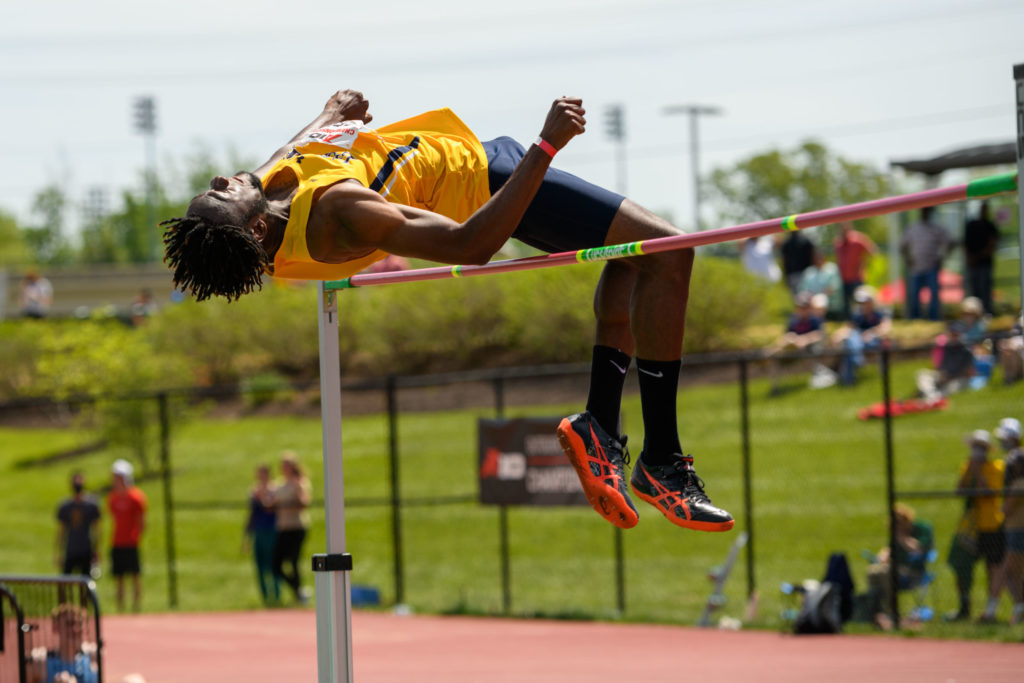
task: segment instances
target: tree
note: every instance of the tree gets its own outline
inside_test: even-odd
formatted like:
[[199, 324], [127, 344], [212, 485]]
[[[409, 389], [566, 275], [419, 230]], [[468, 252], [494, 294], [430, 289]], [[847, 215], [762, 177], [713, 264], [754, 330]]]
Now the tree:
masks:
[[[809, 140], [790, 150], [772, 150], [749, 157], [728, 168], [719, 168], [712, 172], [708, 193], [709, 198], [724, 221], [729, 224], [751, 222], [875, 199], [888, 193], [888, 177], [869, 165], [838, 157], [819, 142]], [[857, 229], [867, 233], [878, 243], [886, 240], [886, 220], [883, 216], [857, 221]], [[830, 244], [837, 230], [836, 226], [822, 226], [821, 244]]]
[[30, 261], [31, 254], [30, 250], [24, 239], [15, 217], [0, 210], [0, 267], [11, 265], [22, 265]]
[[33, 200], [32, 209], [33, 216], [38, 217], [38, 223], [23, 230], [23, 237], [33, 255], [34, 260], [39, 263], [53, 264], [66, 263], [73, 259], [73, 251], [64, 234], [64, 217], [68, 199], [60, 185], [53, 184], [38, 192]]

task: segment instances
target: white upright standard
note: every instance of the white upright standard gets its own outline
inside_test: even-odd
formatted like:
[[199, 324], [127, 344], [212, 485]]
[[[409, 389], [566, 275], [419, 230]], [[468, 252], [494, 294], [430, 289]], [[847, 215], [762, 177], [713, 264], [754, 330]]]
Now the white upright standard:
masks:
[[1017, 142], [1016, 146], [1018, 178], [1018, 228], [1020, 260], [1019, 265], [1021, 308], [1024, 309], [1024, 195], [1021, 191], [1020, 186], [1021, 178], [1024, 178], [1024, 63], [1014, 65], [1014, 72], [1016, 99]]
[[346, 552], [346, 537], [341, 428], [341, 391], [338, 320], [337, 315], [337, 292], [325, 290], [324, 283], [319, 282], [318, 290], [319, 349], [322, 422], [323, 472], [327, 553], [313, 556], [316, 596], [318, 683], [349, 683], [353, 681], [350, 574], [351, 558]]

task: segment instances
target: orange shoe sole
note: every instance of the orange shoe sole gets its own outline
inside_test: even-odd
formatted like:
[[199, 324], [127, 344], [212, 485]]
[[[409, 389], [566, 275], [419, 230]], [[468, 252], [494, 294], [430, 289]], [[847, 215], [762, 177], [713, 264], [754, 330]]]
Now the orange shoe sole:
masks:
[[655, 499], [644, 494], [632, 486], [634, 495], [653, 506], [660, 512], [672, 523], [683, 528], [708, 532], [723, 532], [731, 530], [734, 526], [735, 522], [733, 519], [726, 522], [704, 522], [680, 519], [673, 514], [669, 514]]
[[636, 526], [639, 520], [638, 515], [626, 501], [625, 497], [616, 489], [608, 487], [604, 482], [595, 478], [589, 467], [588, 461], [578, 459], [577, 452], [586, 453], [586, 447], [567, 418], [562, 420], [557, 431], [559, 441], [567, 457], [576, 471], [586, 498], [596, 512], [609, 522], [620, 528], [627, 529]]

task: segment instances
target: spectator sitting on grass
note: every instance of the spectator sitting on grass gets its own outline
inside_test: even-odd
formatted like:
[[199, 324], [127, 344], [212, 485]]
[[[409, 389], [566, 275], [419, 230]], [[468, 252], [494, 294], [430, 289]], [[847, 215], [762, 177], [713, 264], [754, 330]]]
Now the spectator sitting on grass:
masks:
[[[797, 295], [795, 312], [790, 318], [785, 333], [766, 349], [766, 356], [773, 357], [787, 350], [795, 350], [808, 352], [820, 350], [825, 335], [823, 321], [815, 315], [811, 303], [812, 296], [804, 291]], [[772, 393], [777, 393], [778, 389], [776, 380], [779, 368], [779, 364], [777, 360], [771, 364], [772, 388]]]
[[855, 383], [857, 369], [865, 364], [864, 350], [879, 350], [887, 340], [891, 332], [891, 316], [877, 307], [873, 290], [865, 285], [856, 289], [853, 295], [856, 308], [849, 322], [843, 325], [832, 338], [832, 344], [845, 352], [839, 363], [840, 383], [846, 387]]
[[1008, 337], [1001, 340], [999, 344], [999, 356], [1003, 372], [1003, 378], [1004, 384], [1008, 385], [1024, 379], [1024, 319], [1018, 317]]
[[893, 622], [889, 609], [892, 600], [890, 573], [891, 561], [895, 561], [898, 588], [904, 591], [920, 584], [925, 574], [927, 556], [933, 545], [933, 529], [929, 522], [917, 519], [915, 511], [909, 506], [897, 503], [894, 510], [896, 550], [891, 553], [888, 547], [881, 549], [867, 571], [869, 604], [875, 624], [884, 630], [891, 630]]
[[957, 320], [949, 323], [944, 340], [943, 350], [937, 369], [933, 370], [924, 369], [917, 372], [917, 386], [920, 397], [933, 401], [966, 388], [975, 372], [975, 358], [970, 348], [964, 341], [965, 328], [961, 321]]

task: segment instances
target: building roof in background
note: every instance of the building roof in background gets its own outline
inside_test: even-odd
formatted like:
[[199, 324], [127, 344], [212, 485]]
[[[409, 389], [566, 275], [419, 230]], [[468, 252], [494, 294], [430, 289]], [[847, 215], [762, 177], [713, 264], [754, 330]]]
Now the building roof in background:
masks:
[[954, 150], [938, 156], [928, 159], [897, 161], [892, 161], [891, 165], [909, 171], [921, 173], [928, 175], [937, 175], [948, 170], [981, 167], [1017, 163], [1015, 142], [993, 144], [980, 145]]

